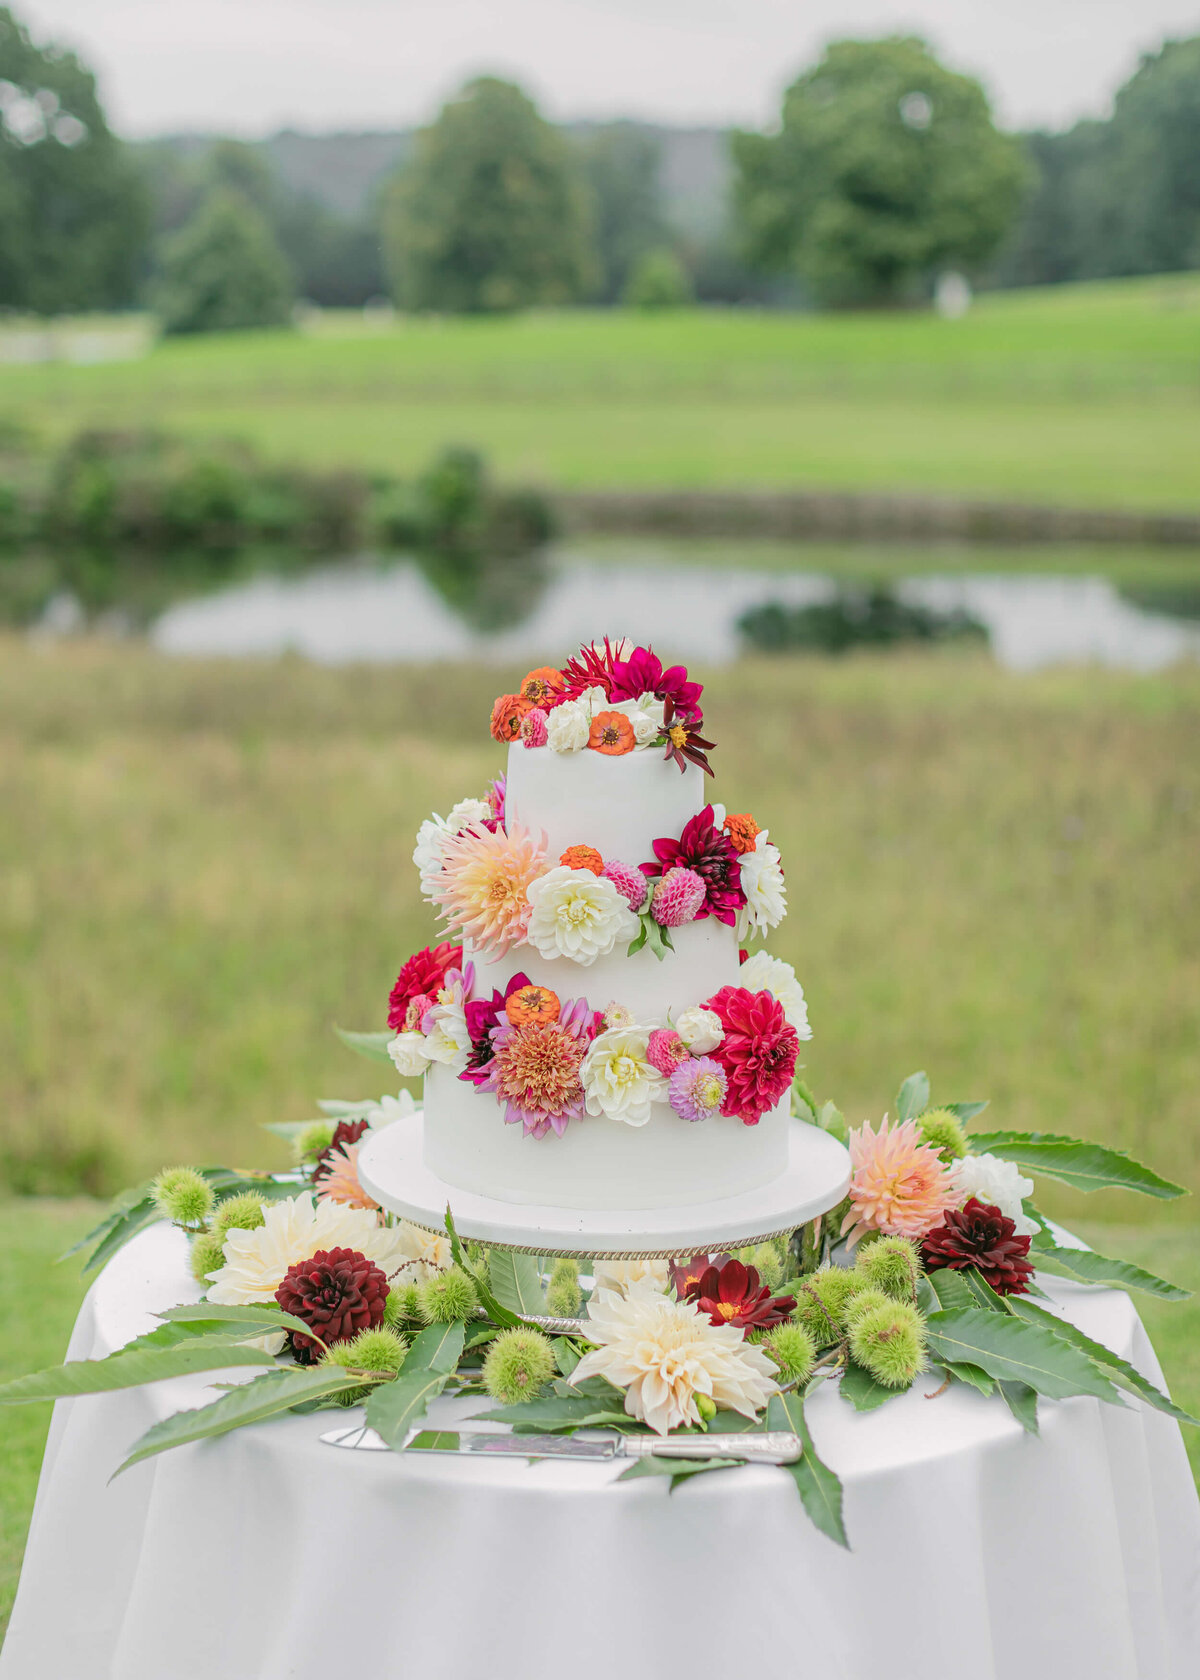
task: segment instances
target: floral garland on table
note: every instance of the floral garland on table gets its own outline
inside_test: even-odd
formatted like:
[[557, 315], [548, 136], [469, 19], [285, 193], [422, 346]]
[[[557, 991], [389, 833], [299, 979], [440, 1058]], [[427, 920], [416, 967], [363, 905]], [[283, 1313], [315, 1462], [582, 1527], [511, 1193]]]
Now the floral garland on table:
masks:
[[[405, 1094], [371, 1103], [325, 1103], [321, 1120], [271, 1127], [291, 1137], [298, 1165], [284, 1176], [176, 1167], [129, 1194], [87, 1238], [89, 1270], [154, 1221], [168, 1218], [185, 1234], [204, 1301], [162, 1311], [159, 1327], [98, 1362], [75, 1362], [0, 1386], [0, 1405], [99, 1392], [173, 1376], [248, 1366], [248, 1380], [156, 1424], [131, 1447], [122, 1469], [162, 1451], [294, 1410], [365, 1403], [367, 1420], [394, 1450], [404, 1450], [433, 1396], [445, 1389], [499, 1404], [479, 1416], [517, 1428], [569, 1434], [577, 1429], [713, 1432], [713, 1458], [696, 1462], [640, 1459], [623, 1474], [679, 1477], [726, 1465], [718, 1443], [732, 1430], [791, 1429], [803, 1440], [803, 1457], [788, 1467], [807, 1513], [829, 1538], [847, 1545], [839, 1480], [819, 1458], [804, 1408], [816, 1386], [833, 1378], [852, 1407], [867, 1412], [908, 1390], [927, 1368], [942, 1378], [929, 1397], [962, 1384], [1009, 1407], [1024, 1429], [1036, 1431], [1038, 1403], [1084, 1394], [1118, 1404], [1128, 1394], [1177, 1419], [1195, 1423], [1131, 1365], [1038, 1302], [1040, 1275], [1182, 1299], [1187, 1293], [1122, 1260], [1063, 1245], [1032, 1201], [1031, 1170], [1085, 1188], [1120, 1187], [1167, 1199], [1185, 1193], [1119, 1151], [1051, 1134], [966, 1130], [985, 1104], [931, 1105], [928, 1078], [916, 1073], [901, 1085], [894, 1119], [851, 1129], [831, 1102], [818, 1109], [805, 1087], [794, 1086], [795, 1113], [848, 1142], [854, 1173], [845, 1203], [793, 1235], [737, 1254], [702, 1253], [676, 1261], [595, 1262], [589, 1279], [574, 1258], [544, 1259], [461, 1243], [448, 1213], [444, 1236], [398, 1221], [378, 1208], [357, 1178], [356, 1155], [367, 1132], [412, 1110]], [[547, 1000], [512, 992], [519, 1025], [543, 1022]], [[386, 1059], [383, 1035], [344, 1035], [363, 1054]], [[534, 1300], [565, 1332], [549, 1337], [529, 1310]], [[448, 960], [438, 951], [421, 953], [413, 972]]]
[[569, 1123], [589, 1114], [640, 1127], [648, 1122], [652, 1103], [665, 1100], [680, 1117], [695, 1123], [720, 1114], [753, 1126], [780, 1101], [793, 1079], [800, 1040], [811, 1036], [803, 991], [791, 965], [760, 953], [744, 961], [741, 977], [762, 982], [759, 987], [725, 986], [701, 1005], [687, 1007], [666, 1024], [640, 1023], [629, 1009], [615, 1001], [598, 1011], [584, 999], [565, 1000], [521, 971], [488, 997], [474, 995], [474, 965], [462, 965], [462, 948], [445, 944], [416, 953], [403, 967], [390, 996], [387, 1052], [402, 1077], [419, 1077], [437, 1062], [502, 1103], [505, 1120], [537, 1138], [563, 1133]]

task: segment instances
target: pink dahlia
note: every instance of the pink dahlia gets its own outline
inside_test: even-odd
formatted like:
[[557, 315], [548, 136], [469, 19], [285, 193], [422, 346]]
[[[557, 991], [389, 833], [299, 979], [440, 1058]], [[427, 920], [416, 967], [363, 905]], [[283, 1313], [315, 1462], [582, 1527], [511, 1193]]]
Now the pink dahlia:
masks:
[[561, 1136], [569, 1122], [583, 1114], [585, 1096], [579, 1072], [594, 1032], [594, 1016], [585, 1000], [565, 1002], [555, 1022], [536, 1022], [515, 1026], [503, 1020], [492, 1034], [493, 1058], [481, 1088], [493, 1092], [505, 1105], [505, 1121], [522, 1124], [525, 1134], [541, 1139], [550, 1130]]
[[530, 885], [546, 871], [545, 843], [515, 825], [510, 832], [491, 832], [473, 825], [442, 843], [442, 874], [433, 896], [450, 928], [461, 928], [475, 949], [499, 958], [525, 937], [531, 913], [527, 892]]
[[491, 814], [491, 818], [503, 826], [505, 820], [506, 778], [505, 774], [499, 774], [489, 785], [486, 791], [485, 797]]
[[852, 1244], [870, 1231], [919, 1239], [941, 1224], [946, 1213], [955, 1208], [958, 1200], [951, 1172], [933, 1147], [923, 1142], [915, 1120], [890, 1125], [885, 1116], [875, 1132], [867, 1122], [849, 1132], [849, 1147], [853, 1171], [849, 1193], [851, 1206], [841, 1226]]
[[671, 1028], [660, 1028], [650, 1032], [647, 1048], [647, 1060], [663, 1075], [669, 1077], [682, 1062], [688, 1058], [688, 1052], [679, 1033]]
[[545, 746], [548, 740], [547, 717], [546, 711], [539, 707], [534, 707], [522, 720], [520, 732], [524, 747], [531, 749]]
[[711, 1053], [724, 1071], [729, 1085], [721, 1111], [726, 1116], [741, 1118], [746, 1125], [757, 1124], [764, 1113], [773, 1108], [791, 1085], [800, 1042], [777, 999], [767, 991], [754, 993], [740, 987], [724, 986], [703, 1006], [718, 1013], [724, 1033], [722, 1041]]
[[407, 1030], [408, 1005], [414, 998], [435, 996], [443, 984], [444, 976], [450, 969], [461, 967], [462, 947], [448, 941], [415, 953], [402, 967], [389, 997], [388, 1027], [397, 1032]]
[[684, 1059], [671, 1074], [668, 1083], [668, 1099], [673, 1110], [684, 1119], [693, 1122], [702, 1121], [721, 1111], [727, 1095], [728, 1083], [726, 1074], [720, 1063], [711, 1056]]
[[677, 866], [694, 871], [705, 883], [706, 899], [698, 910], [696, 920], [711, 915], [728, 926], [735, 926], [738, 912], [745, 900], [741, 887], [741, 868], [738, 854], [729, 837], [715, 827], [713, 808], [710, 804], [686, 825], [679, 839], [661, 838], [653, 842], [655, 861], [641, 865], [644, 874], [656, 875]]
[[608, 696], [614, 701], [638, 699], [642, 693], [651, 692], [660, 700], [672, 700], [675, 714], [685, 723], [698, 727], [702, 724], [702, 714], [698, 703], [703, 684], [688, 680], [686, 668], [680, 665], [664, 669], [661, 660], [648, 648], [638, 647], [625, 659], [614, 660]]
[[612, 881], [628, 902], [631, 910], [638, 912], [644, 907], [649, 889], [646, 877], [641, 872], [622, 862], [615, 860], [606, 863], [601, 871], [602, 875]]
[[661, 925], [668, 928], [678, 927], [694, 920], [707, 899], [706, 882], [693, 869], [677, 866], [669, 869], [654, 888], [650, 914]]
[[333, 1201], [364, 1209], [378, 1209], [379, 1205], [362, 1187], [358, 1174], [357, 1159], [361, 1144], [353, 1141], [327, 1154], [326, 1170], [316, 1187], [318, 1199]]

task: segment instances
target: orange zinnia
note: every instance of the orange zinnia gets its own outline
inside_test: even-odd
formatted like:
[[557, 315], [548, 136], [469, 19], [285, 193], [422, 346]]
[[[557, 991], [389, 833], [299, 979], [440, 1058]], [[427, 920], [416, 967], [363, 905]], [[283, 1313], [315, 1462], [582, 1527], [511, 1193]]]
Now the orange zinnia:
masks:
[[536, 985], [528, 985], [511, 994], [505, 1003], [505, 1012], [508, 1019], [514, 1026], [522, 1026], [536, 1022], [548, 1025], [558, 1020], [560, 1013], [560, 1000], [552, 990]]
[[591, 846], [581, 844], [568, 847], [560, 856], [559, 864], [576, 869], [587, 869], [598, 876], [602, 875], [604, 868], [604, 861], [600, 852]]
[[563, 674], [558, 669], [550, 667], [541, 667], [530, 671], [523, 680], [519, 689], [520, 696], [530, 701], [532, 705], [544, 708], [546, 701], [556, 694], [561, 693], [564, 686]]
[[520, 695], [509, 694], [498, 697], [493, 706], [490, 723], [491, 736], [498, 742], [506, 743], [519, 738], [522, 720], [533, 707], [533, 702]]
[[761, 831], [760, 826], [749, 813], [728, 815], [723, 826], [735, 850], [741, 855], [754, 851], [757, 837]]
[[633, 727], [628, 717], [622, 713], [611, 711], [600, 711], [593, 719], [587, 744], [589, 748], [610, 755], [623, 755], [633, 750], [635, 743]]

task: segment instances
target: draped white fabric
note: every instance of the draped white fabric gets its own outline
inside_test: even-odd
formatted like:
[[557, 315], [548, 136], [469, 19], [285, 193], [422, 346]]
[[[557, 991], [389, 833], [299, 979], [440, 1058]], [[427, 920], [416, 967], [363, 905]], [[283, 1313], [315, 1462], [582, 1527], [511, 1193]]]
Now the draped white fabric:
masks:
[[[1024, 1435], [1003, 1406], [959, 1387], [930, 1400], [934, 1377], [872, 1415], [857, 1416], [830, 1386], [809, 1407], [818, 1450], [845, 1481], [849, 1554], [811, 1527], [786, 1472], [755, 1467], [693, 1479], [672, 1496], [658, 1478], [614, 1487], [615, 1468], [600, 1463], [476, 1461], [335, 1451], [316, 1439], [341, 1413], [292, 1417], [172, 1452], [107, 1481], [136, 1436], [166, 1413], [208, 1398], [202, 1378], [58, 1404], [0, 1680], [315, 1680], [351, 1674], [394, 1680], [745, 1680], [754, 1673], [849, 1680], [917, 1680], [957, 1672], [978, 1680], [1192, 1680], [1200, 1670], [1200, 1511], [1176, 1425], [1138, 1404], [1121, 1410], [1086, 1399], [1041, 1404], [1041, 1438]], [[88, 1296], [71, 1343], [71, 1358], [100, 1357], [150, 1326], [151, 1310], [194, 1296], [178, 1234], [156, 1227], [115, 1258]], [[1053, 1293], [1075, 1323], [1159, 1380], [1158, 1367], [1134, 1308], [1124, 1294], [1061, 1284]], [[445, 1425], [480, 1406], [450, 1399], [434, 1415]]]

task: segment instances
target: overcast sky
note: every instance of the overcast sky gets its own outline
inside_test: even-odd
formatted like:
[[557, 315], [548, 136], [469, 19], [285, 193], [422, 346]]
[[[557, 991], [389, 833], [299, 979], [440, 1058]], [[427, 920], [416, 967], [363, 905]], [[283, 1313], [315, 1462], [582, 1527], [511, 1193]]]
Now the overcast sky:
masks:
[[1104, 114], [1114, 90], [1164, 37], [1200, 33], [1200, 0], [9, 0], [37, 38], [56, 38], [76, 48], [98, 72], [113, 126], [131, 136], [202, 128], [256, 137], [286, 125], [309, 130], [391, 128], [425, 120], [469, 74], [493, 71], [521, 80], [554, 118], [645, 116], [671, 122], [763, 124], [775, 114], [782, 86], [832, 38], [907, 30], [924, 33], [947, 62], [982, 78], [1004, 124], [1065, 126], [1079, 116]]

